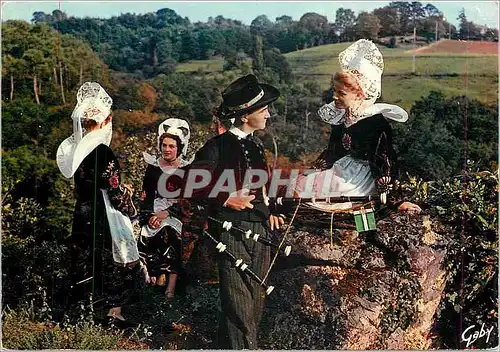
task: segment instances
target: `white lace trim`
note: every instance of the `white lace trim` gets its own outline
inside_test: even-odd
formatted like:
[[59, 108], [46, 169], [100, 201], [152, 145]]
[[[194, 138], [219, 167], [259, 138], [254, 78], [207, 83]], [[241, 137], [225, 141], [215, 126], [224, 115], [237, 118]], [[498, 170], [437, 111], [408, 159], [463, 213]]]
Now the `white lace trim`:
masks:
[[345, 116], [346, 110], [335, 107], [334, 102], [323, 105], [318, 111], [318, 115], [323, 121], [332, 125], [337, 125], [344, 124], [348, 127], [368, 117], [380, 114], [389, 119], [399, 122], [406, 122], [408, 118], [408, 113], [402, 108], [396, 105], [382, 103], [378, 103], [370, 105], [358, 112], [358, 117], [351, 121], [347, 122]]

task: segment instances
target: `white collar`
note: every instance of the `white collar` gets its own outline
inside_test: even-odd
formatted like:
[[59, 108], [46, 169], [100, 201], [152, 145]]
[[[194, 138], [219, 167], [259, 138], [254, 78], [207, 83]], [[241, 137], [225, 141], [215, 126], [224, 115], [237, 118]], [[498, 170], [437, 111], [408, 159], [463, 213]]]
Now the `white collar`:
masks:
[[335, 108], [334, 102], [324, 105], [318, 110], [318, 114], [323, 121], [333, 125], [337, 125], [344, 124], [348, 127], [364, 119], [378, 114], [382, 114], [386, 118], [399, 122], [406, 122], [408, 118], [408, 113], [402, 108], [396, 105], [381, 103], [373, 104], [363, 108], [362, 111], [356, 119], [350, 123], [347, 123], [345, 116], [345, 109]]
[[232, 126], [230, 127], [229, 132], [233, 134], [242, 139], [246, 138], [250, 133], [247, 133], [238, 128], [239, 127]]
[[[161, 157], [162, 156], [155, 156], [150, 154], [146, 152], [143, 152], [143, 157], [146, 163], [160, 168], [163, 172], [168, 172], [165, 170], [173, 169], [173, 167], [168, 166], [166, 167], [161, 165], [160, 161]], [[179, 167], [183, 167], [189, 164], [191, 162], [186, 161], [181, 156], [179, 162]]]
[[109, 146], [111, 141], [112, 133], [112, 124], [108, 123], [105, 127], [88, 133], [77, 143], [74, 134], [67, 138], [59, 145], [56, 158], [59, 169], [65, 178], [71, 178], [84, 159], [88, 155], [97, 147], [101, 144]]

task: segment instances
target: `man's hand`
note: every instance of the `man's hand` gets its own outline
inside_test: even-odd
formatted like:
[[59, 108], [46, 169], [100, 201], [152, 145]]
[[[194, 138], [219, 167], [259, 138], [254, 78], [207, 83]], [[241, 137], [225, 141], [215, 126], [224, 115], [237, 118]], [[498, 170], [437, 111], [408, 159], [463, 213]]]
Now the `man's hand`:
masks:
[[231, 194], [224, 204], [224, 206], [228, 207], [232, 209], [240, 211], [247, 208], [252, 210], [254, 206], [250, 203], [256, 198], [254, 195], [248, 195], [249, 190], [245, 188], [235, 192]]
[[150, 227], [154, 229], [158, 228], [163, 220], [169, 216], [169, 214], [167, 210], [163, 210], [156, 213], [152, 216], [151, 217], [148, 222]]
[[250, 202], [255, 199], [255, 195], [236, 195], [234, 196], [230, 196], [227, 200], [225, 204], [225, 206], [229, 207], [229, 208], [240, 211], [246, 209], [246, 208], [251, 209], [255, 206]]
[[273, 228], [279, 229], [281, 225], [282, 226], [284, 225], [284, 221], [283, 217], [279, 216], [270, 215], [269, 219], [270, 229], [273, 230], [275, 229]]

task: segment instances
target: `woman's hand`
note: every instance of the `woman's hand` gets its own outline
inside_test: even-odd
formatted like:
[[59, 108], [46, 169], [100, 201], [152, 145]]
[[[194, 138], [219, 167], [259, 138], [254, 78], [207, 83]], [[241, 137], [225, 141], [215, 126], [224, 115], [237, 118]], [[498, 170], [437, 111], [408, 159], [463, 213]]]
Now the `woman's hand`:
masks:
[[402, 211], [405, 212], [412, 214], [417, 214], [421, 212], [421, 208], [417, 205], [413, 203], [409, 202], [404, 202], [398, 207], [398, 211]]
[[169, 214], [167, 210], [163, 210], [156, 213], [152, 216], [150, 218], [148, 222], [149, 226], [154, 229], [158, 228], [163, 220], [169, 216]]

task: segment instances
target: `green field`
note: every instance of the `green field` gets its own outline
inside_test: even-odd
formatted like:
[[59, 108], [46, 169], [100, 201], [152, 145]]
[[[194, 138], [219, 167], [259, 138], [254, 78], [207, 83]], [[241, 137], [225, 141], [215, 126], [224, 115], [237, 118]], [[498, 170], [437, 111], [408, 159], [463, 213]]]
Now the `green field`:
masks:
[[[384, 71], [382, 95], [384, 101], [399, 104], [406, 108], [410, 108], [414, 101], [426, 95], [432, 90], [441, 90], [446, 96], [465, 95], [489, 103], [498, 103], [498, 56], [492, 56], [472, 54], [466, 55], [444, 53], [424, 53], [415, 55], [415, 74], [412, 74], [413, 64], [413, 55], [411, 51], [399, 48], [392, 49], [384, 47], [379, 47], [384, 57]], [[339, 69], [338, 54], [350, 45], [350, 43], [326, 45], [285, 54], [298, 80], [307, 81], [315, 81], [324, 89], [329, 88], [331, 75]]]
[[[405, 49], [380, 47], [384, 60], [385, 67], [384, 71], [382, 96], [384, 101], [399, 104], [408, 109], [417, 100], [426, 95], [432, 90], [441, 90], [446, 96], [465, 95], [475, 98], [487, 103], [498, 103], [498, 56], [491, 55], [438, 53], [424, 53], [415, 55], [415, 74], [412, 73], [413, 63], [413, 53]], [[338, 54], [352, 43], [342, 43], [325, 45], [285, 54], [298, 81], [315, 81], [325, 90], [329, 88], [331, 75], [339, 69]], [[212, 60], [187, 62], [178, 66], [178, 72], [198, 71], [211, 72], [221, 72], [224, 62], [222, 58]]]
[[224, 58], [215, 58], [208, 60], [193, 60], [182, 63], [177, 66], [177, 72], [192, 72], [199, 71], [208, 73], [209, 72], [219, 72], [223, 70]]

